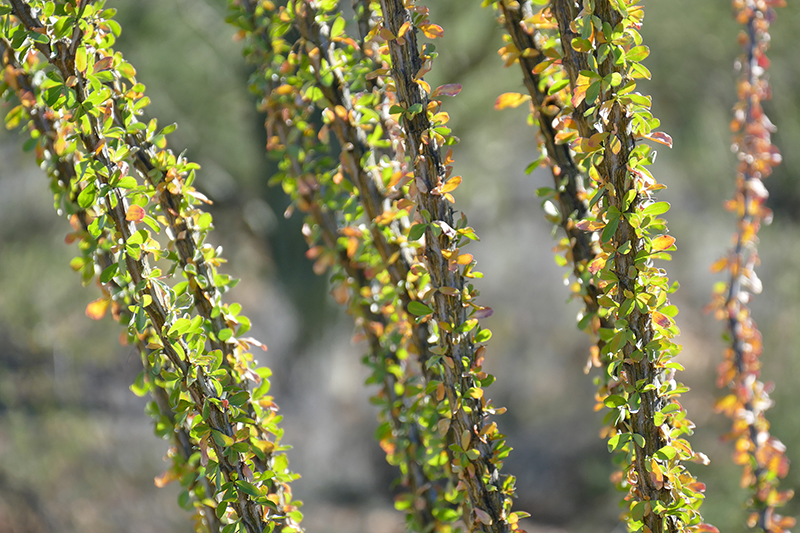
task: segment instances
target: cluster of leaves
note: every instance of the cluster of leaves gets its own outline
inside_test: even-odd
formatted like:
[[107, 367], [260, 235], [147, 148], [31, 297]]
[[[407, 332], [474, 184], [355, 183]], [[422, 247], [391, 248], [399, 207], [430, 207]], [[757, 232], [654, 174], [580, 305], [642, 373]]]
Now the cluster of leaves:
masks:
[[741, 485], [750, 489], [748, 526], [766, 532], [783, 533], [795, 524], [795, 518], [779, 516], [774, 510], [783, 505], [793, 496], [793, 491], [778, 491], [778, 479], [786, 476], [789, 464], [783, 443], [769, 433], [770, 426], [764, 412], [773, 405], [769, 397], [769, 386], [759, 380], [761, 363], [762, 337], [747, 305], [752, 295], [761, 292], [761, 283], [754, 270], [758, 262], [757, 236], [761, 223], [770, 223], [772, 215], [766, 204], [768, 193], [762, 181], [772, 173], [772, 168], [781, 161], [778, 149], [770, 142], [774, 127], [763, 111], [762, 102], [770, 97], [770, 86], [764, 75], [770, 63], [766, 55], [769, 44], [769, 27], [775, 16], [774, 8], [785, 6], [784, 0], [734, 0], [733, 5], [738, 23], [745, 26], [739, 39], [745, 51], [736, 64], [742, 73], [738, 82], [738, 98], [731, 127], [734, 133], [733, 148], [739, 159], [735, 197], [726, 203], [726, 208], [737, 214], [737, 230], [734, 236], [734, 245], [727, 255], [711, 265], [714, 272], [727, 271], [728, 281], [716, 283], [710, 308], [726, 326], [725, 340], [729, 344], [725, 351], [724, 361], [719, 365], [718, 385], [729, 389], [731, 393], [717, 401], [716, 408], [734, 421], [731, 436], [735, 440], [734, 462], [744, 467]]
[[625, 490], [628, 526], [633, 531], [702, 531], [715, 529], [704, 523], [698, 511], [704, 488], [686, 469], [682, 461], [705, 461], [704, 455], [694, 452], [686, 439], [693, 427], [677, 397], [688, 389], [673, 379], [681, 365], [671, 360], [681, 349], [671, 340], [679, 331], [672, 318], [678, 313], [667, 297], [678, 285], [669, 283], [665, 270], [653, 266], [654, 259], [668, 259], [676, 239], [668, 235], [663, 215], [670, 205], [654, 200], [653, 193], [662, 188], [647, 168], [655, 158], [655, 151], [638, 141], [644, 139], [671, 146], [670, 136], [656, 131], [660, 122], [650, 113], [650, 98], [636, 91], [636, 79], [651, 77], [643, 62], [649, 52], [639, 33], [644, 13], [636, 0], [574, 2], [570, 0], [543, 2], [500, 0], [495, 3], [508, 34], [506, 46], [499, 52], [508, 65], [519, 62], [530, 95], [507, 93], [498, 97], [496, 108], [513, 107], [531, 101], [531, 123], [539, 127], [541, 158], [530, 165], [529, 171], [546, 162], [552, 169], [556, 187], [541, 189], [548, 218], [565, 229], [566, 236], [556, 249], [558, 264], [572, 264], [573, 292], [586, 303], [578, 326], [597, 337], [590, 362], [602, 368], [597, 397], [599, 407], [609, 407], [604, 431], [611, 451], [619, 451], [617, 482]]
[[157, 481], [162, 484], [177, 477], [186, 488], [179, 500], [184, 507], [197, 509], [197, 528], [258, 533], [279, 526], [285, 531], [299, 531], [300, 515], [288, 484], [296, 476], [288, 469], [276, 405], [268, 394], [270, 369], [256, 367], [250, 347], [263, 345], [245, 335], [251, 325], [238, 304], [224, 304], [220, 296], [236, 282], [218, 271], [221, 250], [205, 242], [213, 221], [199, 206], [206, 199], [192, 187], [198, 166], [166, 149], [166, 137], [176, 126], [159, 129], [154, 118], [146, 123], [137, 119], [149, 101], [130, 64], [112, 47], [120, 28], [103, 2], [14, 1], [1, 6], [4, 77], [2, 92], [8, 98], [16, 96], [19, 103], [6, 114], [7, 127], [23, 126], [32, 136], [26, 144], [52, 179], [56, 210], [73, 218], [76, 230], [69, 238], [77, 243], [82, 254], [71, 263], [87, 284], [96, 278], [105, 296], [87, 306], [87, 314], [98, 319], [108, 309], [127, 329], [126, 341], [141, 345], [144, 370], [132, 388], [141, 395], [151, 391], [156, 401], [148, 410], [158, 418], [157, 432], [179, 436], [182, 451], [171, 453], [175, 466]]

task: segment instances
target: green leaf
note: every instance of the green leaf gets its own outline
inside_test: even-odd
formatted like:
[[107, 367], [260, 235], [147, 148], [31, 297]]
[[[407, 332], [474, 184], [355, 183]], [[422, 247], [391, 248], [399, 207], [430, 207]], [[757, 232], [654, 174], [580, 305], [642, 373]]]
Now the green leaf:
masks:
[[651, 204], [642, 210], [642, 215], [657, 216], [666, 213], [670, 208], [670, 203], [663, 201]]
[[627, 60], [633, 62], [640, 62], [649, 56], [650, 51], [648, 47], [644, 45], [640, 45], [633, 48], [627, 52], [626, 57]]
[[407, 112], [410, 116], [413, 116], [417, 114], [422, 112], [423, 108], [422, 104], [420, 103], [419, 103], [411, 105], [408, 109]]
[[408, 241], [415, 241], [421, 238], [424, 234], [429, 224], [414, 224], [410, 229], [408, 235]]
[[253, 497], [257, 497], [260, 496], [259, 490], [255, 486], [250, 483], [243, 480], [237, 480], [236, 485], [239, 490]]
[[343, 17], [338, 16], [331, 27], [330, 36], [333, 39], [340, 36], [344, 33], [346, 23]]
[[475, 342], [479, 343], [483, 343], [489, 341], [492, 336], [491, 330], [487, 329], [481, 329], [475, 336]]
[[670, 446], [664, 446], [654, 454], [655, 458], [663, 460], [668, 461], [674, 458], [677, 454], [677, 450]]
[[133, 383], [130, 387], [130, 389], [135, 395], [139, 397], [143, 397], [147, 394], [148, 390], [148, 386], [144, 379], [144, 370], [137, 375], [137, 376]]
[[103, 283], [108, 283], [117, 273], [119, 269], [119, 263], [114, 263], [103, 270], [99, 280]]
[[429, 315], [433, 313], [433, 309], [421, 302], [417, 301], [411, 301], [408, 306], [408, 312], [414, 315], [419, 316], [425, 316]]
[[569, 79], [563, 79], [556, 82], [548, 88], [548, 95], [552, 95], [555, 94], [569, 85]]
[[78, 197], [78, 204], [81, 208], [86, 209], [93, 205], [96, 197], [96, 187], [92, 184], [83, 189]]
[[606, 243], [611, 241], [616, 231], [619, 224], [619, 217], [612, 217], [606, 225], [601, 235], [601, 242]]
[[212, 430], [212, 435], [217, 445], [220, 446], [231, 447], [234, 443], [233, 438], [217, 430]]
[[614, 408], [622, 406], [627, 404], [627, 400], [623, 397], [619, 395], [609, 395], [604, 401], [605, 405], [610, 408]]

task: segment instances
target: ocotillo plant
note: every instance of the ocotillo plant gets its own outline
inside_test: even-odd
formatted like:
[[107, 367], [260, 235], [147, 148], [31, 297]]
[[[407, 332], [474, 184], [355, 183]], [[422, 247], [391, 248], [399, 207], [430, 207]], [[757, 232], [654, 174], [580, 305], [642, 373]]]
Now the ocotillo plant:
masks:
[[[374, 155], [389, 144], [386, 120], [364, 105], [378, 96], [362, 92], [353, 102], [348, 82], [373, 69], [372, 62], [343, 31], [344, 18], [334, 16], [331, 27], [327, 22], [331, 16], [297, 3], [303, 10], [287, 13], [285, 9], [245, 3], [231, 6], [229, 20], [247, 36], [249, 58], [257, 68], [252, 85], [261, 100], [260, 109], [266, 111], [270, 153], [282, 158], [281, 173], [275, 176], [300, 210], [308, 213], [307, 236], [317, 272], [324, 273], [329, 265], [335, 265], [333, 293], [341, 304], [350, 299], [349, 309], [362, 327], [371, 351], [365, 362], [374, 369], [371, 381], [383, 384], [375, 400], [383, 406], [386, 422], [377, 433], [390, 461], [400, 467], [408, 493], [397, 501], [398, 508], [409, 510], [409, 525], [416, 529], [447, 530], [446, 525], [460, 518], [460, 512], [444, 496], [453, 492], [441, 484], [449, 476], [445, 468], [449, 461], [437, 429], [438, 414], [424, 393], [426, 385], [421, 379], [429, 356], [427, 324], [417, 322], [405, 309], [415, 306], [405, 285], [412, 270], [410, 248], [400, 246], [401, 229], [395, 219], [407, 213], [393, 208], [384, 174], [398, 182], [401, 171], [393, 164], [378, 166]], [[320, 82], [334, 54], [342, 54], [335, 44], [351, 58], [332, 73], [335, 82], [327, 85]], [[334, 134], [341, 146], [350, 145], [354, 153], [333, 157], [326, 141]], [[318, 107], [325, 122], [315, 124], [312, 115]], [[291, 35], [275, 35], [283, 20], [292, 22], [282, 27]], [[366, 136], [359, 125], [374, 125], [375, 131]], [[307, 84], [317, 90], [304, 90]]]
[[[675, 239], [667, 234], [664, 220], [659, 218], [670, 206], [655, 200], [652, 193], [662, 187], [645, 167], [652, 162], [651, 150], [641, 139], [670, 144], [669, 136], [654, 131], [660, 123], [650, 112], [650, 99], [636, 92], [636, 79], [651, 76], [641, 62], [649, 54], [638, 31], [643, 21], [643, 9], [631, 0], [579, 3], [569, 0], [556, 0], [542, 10], [533, 11], [531, 2], [497, 2], [510, 42], [501, 52], [509, 63], [520, 62], [544, 145], [543, 156], [552, 168], [557, 188], [547, 193], [558, 201], [554, 218], [568, 232], [562, 265], [571, 260], [578, 294], [583, 296], [587, 306], [580, 326], [599, 332], [598, 356], [605, 360], [597, 399], [611, 410], [606, 417], [610, 451], [621, 450], [618, 483], [627, 490], [629, 528], [634, 530], [657, 531], [710, 530], [698, 512], [703, 489], [680, 461], [700, 459], [683, 436], [693, 428], [676, 396], [687, 390], [672, 377], [681, 366], [671, 360], [680, 348], [671, 340], [679, 331], [671, 317], [678, 311], [668, 303], [668, 294], [673, 290], [664, 271], [652, 263], [673, 249]], [[520, 95], [506, 94], [497, 99], [500, 108], [527, 100]], [[590, 241], [582, 231], [597, 231], [599, 253], [592, 258]], [[582, 173], [590, 178], [590, 189], [581, 195], [579, 182]], [[594, 282], [601, 292], [593, 297]]]
[[[511, 511], [516, 479], [499, 469], [510, 450], [492, 417], [497, 412], [484, 389], [495, 380], [481, 369], [491, 334], [478, 323], [492, 311], [478, 302], [476, 261], [464, 247], [478, 238], [465, 217], [452, 209], [462, 177], [454, 170], [451, 130], [440, 97], [457, 95], [460, 85], [431, 86], [424, 77], [436, 64], [435, 40], [445, 32], [415, 0], [352, 1], [353, 24], [337, 0], [230, 0], [228, 17], [246, 43], [245, 54], [256, 69], [250, 83], [266, 116], [267, 150], [280, 169], [272, 178], [307, 218], [303, 230], [317, 273], [331, 275], [333, 296], [351, 312], [365, 341], [382, 424], [376, 433], [389, 461], [400, 468], [402, 492], [397, 501], [411, 531], [516, 531], [523, 513]], [[107, 307], [127, 328], [129, 342], [142, 345], [143, 372], [133, 389], [153, 395], [159, 434], [175, 437], [174, 465], [160, 480], [179, 479], [185, 487], [179, 501], [197, 512], [196, 529], [217, 532], [301, 531], [299, 502], [293, 501], [277, 408], [268, 393], [269, 369], [257, 368], [241, 307], [221, 298], [235, 282], [220, 272], [220, 251], [207, 243], [213, 220], [201, 209], [205, 198], [193, 188], [198, 166], [166, 149], [166, 136], [175, 128], [140, 119], [148, 102], [134, 69], [112, 46], [120, 29], [102, 0], [1, 0], [4, 94], [17, 99], [6, 123], [27, 128], [39, 162], [53, 179], [57, 208], [72, 216], [81, 255], [73, 263], [86, 283], [98, 278], [105, 292], [86, 311], [97, 318]], [[662, 187], [648, 170], [655, 154], [642, 140], [671, 144], [650, 111], [650, 98], [637, 92], [636, 80], [651, 76], [642, 62], [649, 52], [639, 33], [644, 13], [636, 0], [485, 1], [496, 8], [507, 35], [502, 59], [520, 65], [528, 96], [508, 92], [496, 101], [499, 109], [531, 101], [532, 121], [539, 131], [541, 158], [553, 174], [554, 186], [542, 191], [551, 220], [564, 228], [556, 259], [575, 277], [571, 290], [586, 305], [577, 325], [594, 336], [591, 360], [599, 369], [597, 405], [608, 408], [603, 433], [621, 469], [614, 479], [626, 493], [624, 505], [629, 530], [649, 533], [714, 530], [698, 514], [703, 490], [683, 462], [703, 459], [685, 439], [693, 427], [677, 397], [688, 389], [676, 382], [675, 308], [667, 299], [675, 287], [655, 261], [666, 258], [675, 245], [661, 217], [670, 207], [652, 196]], [[752, 440], [739, 459], [773, 461], [745, 472], [756, 488], [757, 526], [777, 531], [790, 523], [771, 512], [782, 495], [773, 488], [783, 460], [751, 435], [767, 430], [760, 418], [741, 435]], [[738, 6], [750, 16], [752, 57], [762, 58], [768, 12], [757, 2]], [[755, 256], [745, 251], [753, 232], [743, 233], [730, 295]], [[765, 83], [747, 80], [747, 118], [759, 111]], [[766, 130], [756, 134], [761, 152], [743, 151], [744, 159], [774, 157]], [[751, 331], [748, 312], [737, 307], [734, 331]], [[753, 384], [753, 366], [725, 379]], [[743, 228], [757, 227], [759, 215], [745, 211]], [[744, 197], [761, 182], [741, 179]], [[741, 123], [748, 133], [767, 122], [759, 121]], [[756, 346], [753, 335], [739, 346]]]
[[770, 139], [775, 128], [764, 112], [762, 102], [769, 99], [771, 90], [765, 74], [770, 64], [766, 54], [769, 44], [769, 28], [775, 17], [774, 7], [786, 6], [783, 0], [735, 0], [733, 5], [737, 21], [745, 27], [738, 38], [744, 49], [736, 64], [741, 73], [737, 86], [738, 98], [731, 127], [734, 133], [733, 145], [738, 161], [735, 197], [726, 203], [726, 208], [737, 214], [737, 227], [730, 252], [711, 266], [714, 272], [726, 271], [729, 279], [716, 285], [710, 307], [726, 327], [725, 339], [729, 344], [726, 348], [723, 361], [719, 366], [718, 385], [729, 389], [730, 393], [718, 401], [716, 407], [734, 421], [731, 435], [735, 440], [734, 462], [743, 466], [741, 485], [750, 489], [748, 525], [753, 529], [767, 532], [782, 533], [795, 524], [795, 519], [775, 514], [775, 509], [785, 504], [794, 495], [792, 490], [778, 491], [779, 478], [787, 476], [788, 464], [784, 444], [770, 433], [765, 411], [772, 406], [767, 385], [759, 381], [763, 346], [761, 335], [748, 307], [751, 295], [761, 293], [761, 283], [754, 270], [759, 261], [757, 250], [758, 231], [762, 223], [770, 223], [773, 214], [766, 206], [768, 194], [763, 182], [782, 158]]
[[[478, 239], [463, 217], [457, 225], [446, 205], [462, 178], [445, 176], [446, 184], [431, 179], [414, 182], [414, 162], [405, 163], [409, 150], [400, 117], [431, 116], [417, 134], [428, 131], [425, 142], [433, 145], [447, 143], [447, 114], [427, 105], [428, 97], [457, 94], [459, 87], [445, 86], [432, 90], [420, 77], [419, 86], [425, 88], [426, 102], [404, 102], [390, 88], [402, 86], [400, 82], [383, 78], [390, 72], [392, 41], [408, 43], [419, 29], [433, 39], [442, 29], [422, 16], [401, 22], [394, 32], [383, 22], [360, 36], [360, 45], [346, 34], [344, 18], [334, 10], [335, 3], [274, 2], [242, 5], [235, 18], [262, 55], [254, 59], [260, 70], [256, 84], [266, 96], [262, 106], [268, 113], [267, 130], [273, 147], [285, 152], [285, 168], [295, 167], [283, 180], [284, 188], [302, 202], [303, 209], [313, 212], [309, 235], [316, 235], [320, 224], [316, 210], [345, 213], [346, 224], [364, 214], [368, 232], [350, 227], [342, 230], [351, 242], [350, 263], [359, 249], [358, 261], [372, 266], [360, 277], [381, 283], [382, 308], [389, 310], [383, 329], [408, 332], [424, 376], [427, 399], [414, 399], [414, 388], [403, 389], [411, 396], [404, 402], [409, 406], [436, 406], [434, 416], [425, 415], [418, 425], [448, 437], [447, 469], [454, 481], [449, 491], [438, 491], [439, 507], [420, 514], [413, 497], [400, 505], [411, 510], [410, 525], [431, 517], [448, 522], [460, 517], [451, 504], [470, 498], [464, 521], [492, 531], [513, 530], [521, 514], [509, 514], [509, 502], [500, 495], [513, 493], [513, 478], [500, 479], [495, 466], [509, 451], [495, 425], [486, 422], [481, 411], [493, 412], [480, 389], [495, 379], [480, 371], [480, 358], [455, 356], [448, 351], [450, 337], [479, 354], [490, 333], [477, 327], [477, 318], [489, 311], [474, 302], [477, 292], [460, 277], [477, 277], [471, 255], [458, 252], [470, 240]], [[311, 146], [298, 159], [287, 152], [289, 135], [279, 133], [288, 119], [315, 105], [320, 109], [325, 124], [317, 134], [305, 134], [310, 143], [333, 134], [341, 148], [338, 168], [309, 155]], [[338, 190], [347, 206], [310, 200], [295, 184], [303, 171], [308, 178], [299, 186], [321, 191], [321, 198], [333, 198]], [[373, 5], [357, 3], [362, 31], [367, 29]], [[442, 200], [420, 205], [413, 191], [434, 191]], [[424, 235], [427, 248], [424, 262], [413, 259]], [[299, 40], [294, 47], [282, 38], [292, 29]], [[429, 324], [440, 346], [428, 346]], [[387, 148], [398, 164], [379, 156]], [[394, 6], [396, 17], [406, 17], [404, 7]], [[366, 246], [359, 246], [354, 237], [367, 238]], [[436, 322], [428, 318], [436, 307], [439, 313]], [[308, 118], [290, 121], [308, 127]], [[440, 293], [438, 307], [427, 304]], [[403, 220], [416, 216], [418, 223], [412, 225]], [[443, 263], [447, 270], [461, 275], [441, 273]], [[300, 108], [294, 103], [300, 98], [306, 99]], [[393, 435], [401, 444], [408, 437]], [[422, 523], [424, 530], [439, 525]], [[431, 241], [434, 237], [442, 241], [436, 246]], [[456, 374], [456, 365], [467, 365]], [[413, 411], [406, 410], [406, 416], [413, 419]], [[437, 147], [434, 156], [442, 160]], [[385, 398], [393, 395], [384, 388]]]
[[[204, 242], [212, 223], [211, 216], [196, 207], [204, 198], [191, 186], [197, 166], [167, 150], [165, 137], [175, 126], [158, 131], [155, 119], [145, 124], [136, 119], [148, 102], [142, 85], [135, 82], [135, 69], [111, 48], [120, 28], [102, 2], [83, 1], [76, 3], [14, 1], [3, 9], [4, 62], [19, 76], [28, 76], [31, 90], [20, 90], [20, 104], [7, 115], [12, 125], [31, 115], [33, 110], [52, 122], [32, 120], [31, 132], [37, 152], [53, 148], [45, 167], [64, 185], [56, 193], [56, 208], [68, 210], [71, 197], [90, 219], [85, 247], [105, 232], [109, 235], [103, 249], [113, 257], [113, 262], [98, 273], [102, 253], [93, 253], [91, 262], [78, 258], [86, 282], [98, 274], [102, 283], [133, 288], [127, 314], [129, 338], [142, 340], [150, 350], [144, 368], [157, 376], [142, 383], [165, 389], [177, 431], [186, 431], [202, 457], [187, 480], [205, 478], [200, 487], [213, 487], [213, 494], [193, 489], [197, 508], [213, 507], [217, 517], [201, 520], [208, 528], [220, 525], [222, 531], [242, 530], [253, 533], [280, 526], [288, 530], [299, 530], [299, 515], [287, 484], [295, 477], [288, 469], [275, 404], [267, 394], [269, 369], [255, 370], [249, 348], [260, 343], [243, 336], [250, 326], [239, 305], [222, 303], [219, 296], [234, 281], [216, 270], [221, 261], [216, 248]], [[74, 165], [74, 179], [60, 174], [59, 165]], [[179, 271], [185, 279], [170, 286], [166, 278]], [[258, 384], [251, 392], [248, 382]]]

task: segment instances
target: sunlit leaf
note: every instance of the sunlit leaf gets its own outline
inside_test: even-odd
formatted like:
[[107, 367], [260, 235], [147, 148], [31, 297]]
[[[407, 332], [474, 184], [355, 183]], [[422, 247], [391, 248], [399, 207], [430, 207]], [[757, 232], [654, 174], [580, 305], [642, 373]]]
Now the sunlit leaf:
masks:
[[511, 92], [502, 94], [496, 99], [495, 106], [496, 111], [508, 108], [515, 108], [530, 100], [531, 99], [530, 95], [517, 93], [512, 93]]

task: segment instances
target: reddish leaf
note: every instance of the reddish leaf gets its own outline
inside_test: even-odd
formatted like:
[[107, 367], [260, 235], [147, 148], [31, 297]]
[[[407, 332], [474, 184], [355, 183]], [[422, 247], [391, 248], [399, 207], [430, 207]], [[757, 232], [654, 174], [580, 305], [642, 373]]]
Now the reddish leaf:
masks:
[[589, 268], [590, 273], [595, 274], [601, 270], [605, 265], [606, 261], [606, 257], [598, 257], [590, 263]]
[[477, 520], [486, 525], [492, 525], [493, 521], [490, 515], [486, 512], [477, 508], [472, 509], [475, 513]]
[[109, 56], [97, 61], [94, 65], [94, 72], [98, 72], [109, 69], [113, 62], [113, 56]]
[[673, 142], [671, 136], [663, 132], [654, 132], [643, 136], [644, 138], [657, 143], [665, 145], [672, 148]]
[[651, 316], [654, 323], [663, 328], [667, 328], [671, 327], [672, 323], [672, 319], [669, 317], [657, 311], [654, 311]]
[[474, 318], [481, 319], [490, 317], [493, 313], [493, 309], [489, 307], [483, 307], [479, 309], [471, 316]]
[[453, 97], [460, 93], [462, 89], [462, 84], [447, 84], [439, 87], [432, 92], [431, 97], [444, 96], [448, 96]]

